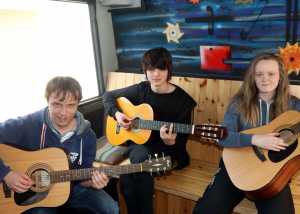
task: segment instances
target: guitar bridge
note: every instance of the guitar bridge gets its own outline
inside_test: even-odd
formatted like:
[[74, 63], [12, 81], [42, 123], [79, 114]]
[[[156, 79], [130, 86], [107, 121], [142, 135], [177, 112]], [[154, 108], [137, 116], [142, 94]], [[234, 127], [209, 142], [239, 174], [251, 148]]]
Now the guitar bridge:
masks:
[[4, 182], [1, 184], [3, 185], [3, 189], [5, 198], [11, 198], [11, 191], [7, 184]]
[[121, 126], [118, 122], [116, 128], [116, 134], [119, 134], [120, 132]]

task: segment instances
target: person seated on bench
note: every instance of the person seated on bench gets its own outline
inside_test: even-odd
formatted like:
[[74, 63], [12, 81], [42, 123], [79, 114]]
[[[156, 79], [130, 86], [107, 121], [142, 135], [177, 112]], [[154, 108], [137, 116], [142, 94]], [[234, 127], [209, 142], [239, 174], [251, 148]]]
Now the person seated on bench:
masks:
[[[300, 110], [300, 100], [290, 95], [288, 77], [281, 59], [277, 55], [267, 53], [256, 56], [252, 61], [246, 73], [244, 81], [240, 89], [234, 97], [229, 105], [224, 117], [224, 125], [227, 127], [229, 134], [227, 138], [218, 143], [224, 147], [237, 147], [256, 146], [264, 149], [276, 151], [284, 150], [287, 146], [278, 136], [278, 133], [262, 134], [241, 134], [240, 131], [267, 124], [273, 119], [289, 109]], [[203, 195], [198, 201], [193, 212], [195, 214], [205, 213], [214, 214], [230, 213], [237, 204], [245, 197], [245, 193], [234, 186], [230, 179], [227, 171], [221, 158], [219, 169]], [[258, 213], [269, 214], [290, 214], [295, 213], [289, 184], [284, 189], [273, 198], [262, 200], [256, 200], [255, 203]]]
[[[48, 103], [48, 107], [34, 113], [15, 119], [8, 120], [0, 124], [0, 142], [4, 142], [13, 146], [17, 146], [29, 150], [39, 150], [44, 148], [55, 147], [61, 148], [65, 150], [69, 156], [71, 169], [90, 168], [94, 160], [96, 151], [96, 136], [90, 126], [90, 124], [77, 109], [82, 96], [82, 90], [78, 81], [70, 77], [64, 77], [58, 76], [50, 80], [46, 86], [45, 97]], [[88, 212], [97, 213], [118, 214], [119, 210], [118, 203], [111, 198], [102, 188], [107, 185], [109, 179], [105, 174], [95, 171], [91, 179], [72, 183], [71, 193], [69, 199], [65, 205], [56, 208], [40, 207], [33, 208], [26, 211], [27, 214], [55, 213], [63, 208], [71, 208], [78, 211], [84, 209], [86, 214]], [[34, 184], [30, 177], [23, 173], [17, 172], [12, 170], [2, 161], [0, 156], [0, 181], [5, 181], [9, 188], [18, 193], [26, 192]], [[6, 213], [11, 213], [7, 209]]]
[[[191, 123], [191, 112], [197, 103], [180, 87], [169, 82], [172, 75], [172, 59], [171, 55], [167, 49], [159, 47], [148, 50], [144, 55], [142, 61], [142, 68], [148, 81], [144, 81], [140, 83], [124, 88], [104, 93], [104, 107], [109, 115], [116, 118], [117, 122], [124, 128], [130, 128], [132, 118], [130, 118], [121, 112], [116, 105], [116, 99], [120, 97], [126, 97], [134, 105], [138, 105], [144, 103], [148, 103], [153, 108], [155, 120], [172, 122]], [[189, 164], [189, 157], [186, 149], [186, 145], [188, 136], [185, 134], [177, 134], [172, 132], [173, 124], [169, 128], [165, 125], [160, 128], [160, 131], [152, 131], [150, 138], [144, 145], [137, 145], [132, 142], [129, 145], [129, 149], [128, 154], [129, 158], [132, 163], [140, 163], [147, 159], [149, 154], [157, 153], [161, 155], [162, 151], [166, 155], [170, 155], [173, 161], [177, 162], [177, 168], [182, 168]], [[121, 190], [125, 198], [128, 211], [131, 214], [153, 214], [153, 204], [154, 182], [153, 178], [150, 174], [142, 173], [143, 174], [121, 175], [120, 180]]]

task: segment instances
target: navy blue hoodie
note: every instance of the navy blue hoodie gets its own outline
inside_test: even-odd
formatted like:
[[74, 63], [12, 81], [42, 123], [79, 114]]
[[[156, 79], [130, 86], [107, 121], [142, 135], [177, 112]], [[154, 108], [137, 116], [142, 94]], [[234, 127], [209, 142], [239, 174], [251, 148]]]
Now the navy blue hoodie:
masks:
[[[44, 109], [17, 119], [10, 119], [0, 124], [0, 142], [28, 150], [33, 151], [49, 147], [56, 147], [64, 149], [70, 160], [70, 169], [86, 168], [91, 167], [96, 154], [96, 135], [90, 127], [90, 123], [84, 119], [81, 113], [77, 112], [76, 115], [77, 127], [72, 136], [60, 138], [59, 134], [53, 127], [48, 115], [48, 108], [44, 108]], [[0, 156], [0, 181], [2, 181], [4, 176], [8, 174], [11, 169], [2, 161]], [[64, 139], [62, 143], [62, 139]]]

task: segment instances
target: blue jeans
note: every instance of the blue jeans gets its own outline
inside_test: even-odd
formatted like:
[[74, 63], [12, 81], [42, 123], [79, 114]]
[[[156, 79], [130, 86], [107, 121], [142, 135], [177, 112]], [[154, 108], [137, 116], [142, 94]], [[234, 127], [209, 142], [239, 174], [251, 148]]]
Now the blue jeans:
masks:
[[70, 213], [65, 210], [72, 210], [72, 213], [78, 213], [91, 214], [89, 213], [98, 214], [119, 214], [119, 208], [118, 203], [111, 198], [104, 190], [98, 190], [91, 188], [87, 188], [82, 186], [78, 184], [74, 186], [72, 192], [68, 201], [63, 206], [54, 208], [45, 207], [41, 207], [33, 208], [25, 212], [27, 214], [55, 214], [60, 212], [63, 213]]
[[[124, 197], [127, 207], [127, 212], [130, 214], [153, 214], [153, 204], [154, 184], [154, 180], [152, 176], [148, 173], [135, 173], [131, 174], [125, 174], [120, 176], [120, 187]], [[128, 153], [131, 163], [140, 163], [147, 159], [150, 152], [144, 145], [131, 144], [129, 147]]]

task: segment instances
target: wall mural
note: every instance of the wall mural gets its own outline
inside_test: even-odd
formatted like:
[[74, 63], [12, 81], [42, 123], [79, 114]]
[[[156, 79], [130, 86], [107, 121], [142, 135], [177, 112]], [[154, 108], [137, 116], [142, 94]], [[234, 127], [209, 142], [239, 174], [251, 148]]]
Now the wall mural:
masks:
[[174, 75], [207, 78], [241, 80], [246, 67], [254, 56], [262, 52], [270, 52], [280, 54], [283, 58], [293, 84], [300, 84], [300, 45], [298, 45], [300, 24], [298, 20], [300, 6], [296, 0], [181, 0], [144, 0], [141, 9], [128, 9], [112, 10], [112, 14], [116, 43], [119, 67], [119, 71], [137, 73], [141, 72], [140, 61], [143, 54], [148, 49], [159, 46], [165, 47], [172, 52], [174, 67]]

